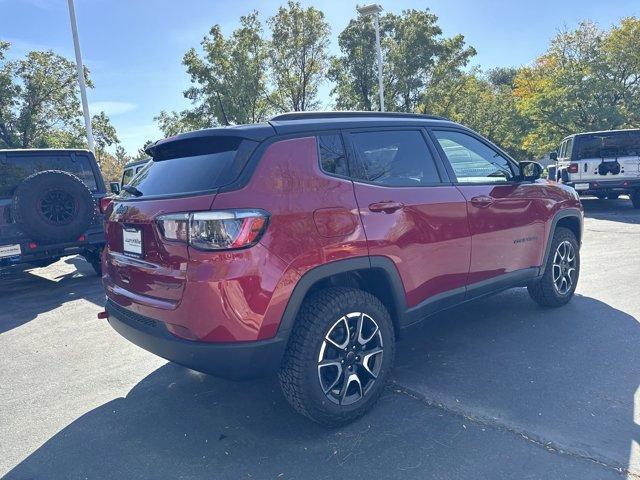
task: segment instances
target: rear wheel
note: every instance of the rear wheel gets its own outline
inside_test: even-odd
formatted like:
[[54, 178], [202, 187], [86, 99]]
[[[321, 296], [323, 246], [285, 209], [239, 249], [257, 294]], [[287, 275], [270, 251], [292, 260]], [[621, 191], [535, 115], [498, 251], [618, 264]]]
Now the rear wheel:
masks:
[[395, 337], [390, 317], [386, 309], [376, 297], [359, 289], [331, 287], [313, 294], [303, 303], [288, 345], [279, 376], [283, 392], [288, 401], [298, 412], [319, 423], [330, 426], [340, 425], [353, 421], [368, 411], [375, 403], [383, 390], [393, 363], [395, 344]]
[[630, 198], [635, 209], [640, 209], [640, 188], [635, 188], [630, 194]]
[[528, 291], [532, 299], [541, 306], [558, 307], [569, 302], [575, 291], [579, 277], [580, 265], [580, 255], [578, 242], [573, 232], [566, 228], [560, 227], [555, 230], [543, 277], [528, 285]]

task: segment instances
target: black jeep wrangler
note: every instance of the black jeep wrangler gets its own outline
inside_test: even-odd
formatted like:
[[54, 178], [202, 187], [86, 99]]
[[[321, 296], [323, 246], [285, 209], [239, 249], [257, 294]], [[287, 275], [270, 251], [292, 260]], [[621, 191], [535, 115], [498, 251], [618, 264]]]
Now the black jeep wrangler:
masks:
[[105, 243], [103, 220], [100, 210], [100, 200], [106, 197], [105, 185], [94, 156], [90, 151], [64, 149], [27, 149], [23, 150], [0, 150], [0, 270], [20, 264], [27, 264], [40, 267], [46, 266], [67, 255], [80, 254], [91, 264], [98, 275], [101, 271], [100, 256]]

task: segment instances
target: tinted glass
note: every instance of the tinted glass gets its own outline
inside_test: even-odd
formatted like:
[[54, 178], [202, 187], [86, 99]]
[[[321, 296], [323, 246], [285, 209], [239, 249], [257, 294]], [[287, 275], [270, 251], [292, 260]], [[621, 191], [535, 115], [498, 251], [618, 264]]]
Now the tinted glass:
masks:
[[326, 172], [339, 175], [348, 176], [348, 173], [344, 149], [340, 135], [336, 134], [330, 135], [322, 135], [317, 137], [320, 156], [321, 169]]
[[[165, 156], [174, 153], [189, 153], [195, 149], [199, 154], [191, 155], [178, 155], [174, 158], [168, 158], [160, 160], [153, 159], [143, 166], [141, 170], [135, 174], [128, 184], [135, 188], [145, 196], [168, 195], [202, 192], [210, 191], [229, 183], [237, 177], [240, 166], [235, 162], [239, 149], [243, 148], [241, 142], [234, 138], [219, 137], [214, 140], [206, 139], [198, 144], [194, 142], [173, 146], [169, 143]], [[124, 191], [122, 196], [134, 196], [130, 192]], [[204, 153], [206, 148], [210, 153]], [[194, 147], [190, 148], [191, 143]]]
[[626, 132], [606, 134], [597, 134], [577, 137], [575, 142], [576, 154], [576, 159], [597, 158], [605, 158], [631, 156], [640, 156], [640, 132], [635, 131], [633, 132]]
[[122, 185], [124, 185], [128, 184], [133, 177], [134, 175], [134, 168], [129, 168], [125, 170], [124, 169], [122, 180]]
[[0, 160], [0, 196], [11, 196], [19, 183], [27, 177], [37, 172], [49, 170], [60, 170], [72, 173], [76, 176], [93, 192], [97, 192], [97, 185], [94, 173], [90, 159], [84, 155], [74, 155], [73, 157], [68, 154], [34, 155], [23, 155], [7, 154], [4, 160]]
[[462, 183], [483, 183], [507, 181], [512, 179], [514, 175], [510, 162], [498, 153], [474, 137], [460, 132], [448, 131], [433, 131], [451, 165], [458, 181]]
[[351, 136], [356, 154], [363, 171], [357, 177], [363, 180], [384, 186], [419, 186], [425, 184], [439, 183], [441, 181], [436, 168], [434, 160], [420, 131], [379, 131], [377, 132], [356, 133]]
[[566, 142], [566, 146], [565, 157], [567, 158], [571, 158], [572, 154], [574, 139], [575, 138], [571, 138]]

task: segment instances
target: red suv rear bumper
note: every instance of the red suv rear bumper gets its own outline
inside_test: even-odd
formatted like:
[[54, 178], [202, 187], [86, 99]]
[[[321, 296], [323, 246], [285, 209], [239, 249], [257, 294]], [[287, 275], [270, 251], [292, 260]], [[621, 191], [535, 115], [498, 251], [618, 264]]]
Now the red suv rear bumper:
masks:
[[233, 379], [255, 378], [277, 372], [286, 346], [286, 337], [279, 336], [266, 340], [243, 342], [215, 343], [184, 340], [170, 333], [164, 323], [135, 313], [120, 306], [108, 299], [105, 307], [110, 325], [120, 334], [131, 342], [144, 349], [161, 357], [189, 368], [216, 376]]

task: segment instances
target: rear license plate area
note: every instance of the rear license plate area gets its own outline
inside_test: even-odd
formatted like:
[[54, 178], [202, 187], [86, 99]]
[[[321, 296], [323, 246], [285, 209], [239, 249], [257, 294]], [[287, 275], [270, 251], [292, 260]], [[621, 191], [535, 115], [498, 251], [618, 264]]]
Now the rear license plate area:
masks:
[[0, 258], [19, 258], [21, 254], [21, 249], [20, 244], [14, 244], [12, 245], [0, 245]]
[[124, 226], [122, 231], [123, 239], [123, 254], [129, 256], [136, 258], [143, 258], [144, 254], [143, 248], [142, 233], [140, 229], [133, 227], [128, 227]]

